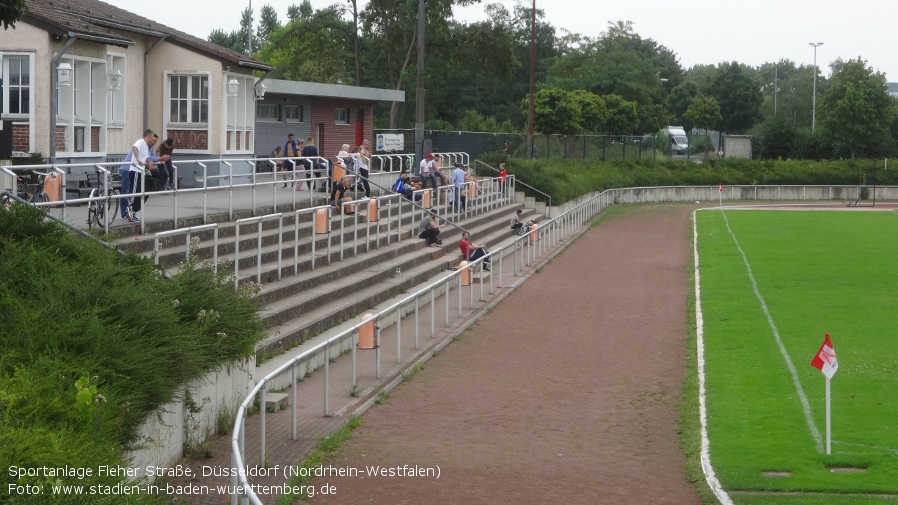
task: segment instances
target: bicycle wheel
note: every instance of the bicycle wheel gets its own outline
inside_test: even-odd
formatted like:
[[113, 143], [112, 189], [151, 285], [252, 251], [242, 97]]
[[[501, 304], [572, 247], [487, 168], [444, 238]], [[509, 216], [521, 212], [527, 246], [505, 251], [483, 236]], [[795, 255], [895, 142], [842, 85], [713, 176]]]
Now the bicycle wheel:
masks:
[[116, 219], [119, 214], [119, 199], [115, 198], [115, 196], [119, 195], [120, 191], [116, 189], [109, 189], [109, 198], [106, 203], [105, 208], [105, 213], [108, 218], [108, 224], [111, 225]]
[[[89, 229], [93, 229], [95, 225], [99, 224], [101, 217], [99, 213], [102, 208], [102, 202], [96, 201], [90, 201], [88, 205], [87, 220], [87, 224]], [[89, 195], [89, 198], [95, 198], [97, 189], [92, 189]]]
[[37, 204], [42, 203], [46, 198], [47, 194], [41, 191], [39, 191], [34, 193], [29, 201], [30, 203]]

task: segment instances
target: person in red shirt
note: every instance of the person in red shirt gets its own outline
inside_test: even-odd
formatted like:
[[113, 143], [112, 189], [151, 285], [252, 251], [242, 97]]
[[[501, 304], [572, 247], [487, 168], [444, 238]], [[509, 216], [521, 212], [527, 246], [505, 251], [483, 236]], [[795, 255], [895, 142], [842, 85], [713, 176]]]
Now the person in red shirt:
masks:
[[499, 163], [500, 170], [498, 175], [498, 179], [500, 192], [504, 197], [506, 184], [507, 172], [505, 163]]
[[[486, 244], [475, 244], [470, 241], [469, 234], [468, 232], [463, 232], [459, 246], [463, 256], [467, 260], [473, 262], [489, 253], [486, 250]], [[484, 263], [483, 268], [488, 271], [490, 271], [490, 258], [486, 258], [483, 263]]]

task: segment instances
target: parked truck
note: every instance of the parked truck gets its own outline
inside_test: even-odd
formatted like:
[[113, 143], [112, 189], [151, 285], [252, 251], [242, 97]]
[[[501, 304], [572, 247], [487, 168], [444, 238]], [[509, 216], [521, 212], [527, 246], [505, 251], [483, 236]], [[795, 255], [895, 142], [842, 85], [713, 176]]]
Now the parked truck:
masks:
[[668, 136], [669, 148], [670, 154], [687, 154], [689, 147], [689, 141], [683, 126], [668, 126], [662, 129], [662, 133]]

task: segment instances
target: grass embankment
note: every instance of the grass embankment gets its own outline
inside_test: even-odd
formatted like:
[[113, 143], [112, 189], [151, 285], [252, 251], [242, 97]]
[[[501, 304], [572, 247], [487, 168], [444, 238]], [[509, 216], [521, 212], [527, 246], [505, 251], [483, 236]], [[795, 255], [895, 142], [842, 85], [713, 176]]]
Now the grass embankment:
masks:
[[[181, 275], [167, 281], [149, 260], [108, 250], [87, 239], [73, 235], [54, 222], [44, 222], [41, 211], [15, 204], [10, 211], [0, 211], [0, 374], [0, 462], [27, 470], [13, 475], [5, 467], [0, 478], [0, 503], [12, 498], [15, 503], [165, 503], [165, 496], [95, 495], [86, 500], [72, 495], [49, 497], [53, 484], [115, 485], [122, 477], [97, 476], [100, 465], [127, 466], [122, 452], [138, 444], [137, 429], [147, 417], [176, 396], [185, 383], [226, 362], [251, 355], [263, 328], [250, 295], [216, 279], [210, 270], [189, 265]], [[38, 470], [44, 467], [91, 471], [92, 478], [62, 477]], [[10, 484], [40, 486], [42, 494], [9, 496]]]
[[[697, 213], [704, 326], [711, 459], [719, 479], [737, 504], [772, 503], [849, 504], [895, 502], [898, 494], [898, 411], [893, 400], [898, 381], [898, 362], [895, 358], [893, 336], [898, 320], [894, 307], [898, 305], [897, 276], [893, 265], [898, 236], [890, 232], [898, 223], [894, 213], [864, 212], [725, 211], [734, 240], [719, 210]], [[830, 333], [841, 368], [832, 380], [832, 455], [819, 450], [825, 443], [825, 377], [809, 364], [823, 341], [825, 331]], [[772, 323], [763, 309], [736, 240], [744, 253]], [[810, 409], [810, 421], [803, 410], [800, 390], [806, 395]], [[795, 375], [790, 372], [784, 353], [794, 363]], [[776, 326], [784, 351], [778, 345], [772, 326]], [[778, 477], [765, 476], [765, 472], [779, 472]]]

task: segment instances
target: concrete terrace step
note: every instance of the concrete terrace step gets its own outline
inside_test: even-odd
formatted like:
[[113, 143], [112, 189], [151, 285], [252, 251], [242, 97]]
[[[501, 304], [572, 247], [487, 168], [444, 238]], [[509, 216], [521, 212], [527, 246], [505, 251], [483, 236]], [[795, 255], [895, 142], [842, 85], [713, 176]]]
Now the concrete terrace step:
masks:
[[[319, 279], [324, 278], [325, 282], [309, 282], [302, 274], [273, 283], [262, 288], [266, 307], [262, 317], [273, 327], [272, 335], [259, 345], [260, 349], [269, 350], [289, 348], [370, 307], [403, 291], [409, 291], [446, 269], [446, 261], [435, 261], [456, 248], [460, 233], [455, 233], [455, 238], [448, 233], [442, 248], [425, 248], [423, 240], [406, 241], [379, 249], [376, 253], [323, 267]], [[494, 220], [487, 220], [470, 229], [476, 234], [503, 233], [501, 224], [497, 227]], [[396, 268], [400, 269], [401, 277], [393, 278]]]
[[[458, 243], [462, 233], [453, 227], [444, 228], [441, 237], [446, 244], [440, 248], [426, 248], [423, 240], [414, 236], [423, 212], [403, 205], [401, 225], [402, 240], [397, 242], [396, 208], [389, 210], [393, 217], [388, 231], [386, 220], [367, 224], [364, 210], [355, 216], [333, 216], [331, 233], [315, 240], [315, 270], [311, 269], [313, 236], [311, 219], [300, 223], [297, 231], [291, 216], [284, 217], [281, 276], [278, 281], [278, 227], [275, 221], [262, 222], [262, 288], [258, 296], [264, 307], [262, 316], [270, 328], [268, 337], [257, 345], [257, 351], [274, 353], [288, 349], [369, 310], [383, 302], [408, 292], [457, 264], [461, 259]], [[470, 217], [440, 211], [440, 217], [450, 219], [471, 232], [476, 241], [493, 245], [513, 237], [508, 228], [508, 219], [521, 204], [509, 199], [498, 207]], [[251, 224], [241, 226], [239, 283], [257, 278], [257, 226]], [[158, 258], [161, 264], [174, 271], [184, 259], [187, 247], [183, 236], [164, 242]], [[218, 263], [233, 262], [236, 222], [221, 221], [219, 225]], [[194, 250], [199, 260], [212, 259], [212, 232], [194, 234], [200, 240]], [[121, 240], [133, 251], [152, 254], [153, 242], [151, 235], [142, 241]], [[352, 226], [353, 221], [359, 222], [358, 241]], [[345, 246], [341, 261], [339, 249], [341, 235]], [[294, 250], [299, 251], [296, 263], [298, 273], [294, 274]], [[294, 249], [293, 237], [298, 231], [299, 241]], [[402, 273], [400, 277], [393, 278], [397, 267]], [[384, 217], [388, 206], [384, 204], [380, 211]], [[287, 206], [285, 214], [293, 212], [292, 206]], [[327, 248], [328, 241], [332, 247], [328, 259]]]

